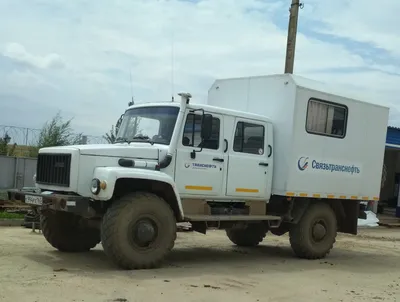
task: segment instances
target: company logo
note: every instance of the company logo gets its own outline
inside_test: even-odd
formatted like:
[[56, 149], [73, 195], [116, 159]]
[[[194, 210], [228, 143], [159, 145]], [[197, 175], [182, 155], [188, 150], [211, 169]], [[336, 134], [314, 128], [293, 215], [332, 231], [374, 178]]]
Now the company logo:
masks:
[[195, 168], [210, 169], [216, 169], [217, 167], [216, 165], [212, 164], [206, 164], [198, 163], [194, 163], [191, 165]]
[[[312, 160], [311, 163], [310, 167], [312, 170], [316, 170], [333, 172], [348, 173], [353, 175], [354, 174], [360, 174], [362, 169], [358, 166], [352, 165], [346, 165], [321, 161]], [[309, 157], [300, 157], [297, 162], [298, 168], [301, 172], [302, 171], [306, 170], [309, 166]]]
[[298, 168], [300, 171], [304, 171], [308, 166], [308, 161], [309, 157], [300, 157], [298, 161]]
[[184, 163], [184, 167], [186, 168], [199, 169], [215, 169], [218, 167], [214, 164], [210, 164], [196, 163]]

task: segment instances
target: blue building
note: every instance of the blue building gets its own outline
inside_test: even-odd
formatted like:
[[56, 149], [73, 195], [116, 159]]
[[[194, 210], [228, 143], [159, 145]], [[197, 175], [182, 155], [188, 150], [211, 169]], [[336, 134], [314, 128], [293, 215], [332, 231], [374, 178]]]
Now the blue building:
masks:
[[400, 174], [400, 128], [389, 126], [387, 130], [386, 145], [384, 161], [384, 171], [382, 177], [382, 183], [383, 183], [380, 195], [380, 203], [386, 205], [390, 208], [396, 208], [396, 216], [400, 218], [400, 207], [399, 196]]

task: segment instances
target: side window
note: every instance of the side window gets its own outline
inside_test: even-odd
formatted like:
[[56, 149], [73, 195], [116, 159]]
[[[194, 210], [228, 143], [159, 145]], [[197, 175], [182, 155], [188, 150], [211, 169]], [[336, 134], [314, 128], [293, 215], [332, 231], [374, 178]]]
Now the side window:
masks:
[[182, 140], [182, 144], [189, 147], [210, 149], [219, 150], [220, 131], [220, 119], [213, 116], [212, 127], [212, 134], [209, 139], [202, 142], [201, 135], [201, 128], [202, 116], [191, 113], [187, 117]]
[[346, 133], [347, 121], [348, 110], [346, 106], [326, 102], [314, 99], [310, 99], [308, 105], [306, 123], [306, 131], [309, 133], [336, 137], [339, 138], [344, 138]]
[[265, 129], [263, 125], [256, 124], [243, 122], [238, 122], [236, 127], [233, 148], [234, 151], [237, 152], [261, 155], [264, 154]]

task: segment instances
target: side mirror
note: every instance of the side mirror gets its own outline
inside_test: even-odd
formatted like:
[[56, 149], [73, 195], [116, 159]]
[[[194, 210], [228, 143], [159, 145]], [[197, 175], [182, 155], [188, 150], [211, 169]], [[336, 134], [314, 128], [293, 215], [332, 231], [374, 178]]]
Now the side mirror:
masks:
[[206, 140], [210, 138], [212, 133], [212, 122], [213, 116], [210, 114], [204, 114], [202, 119], [201, 136], [202, 140]]

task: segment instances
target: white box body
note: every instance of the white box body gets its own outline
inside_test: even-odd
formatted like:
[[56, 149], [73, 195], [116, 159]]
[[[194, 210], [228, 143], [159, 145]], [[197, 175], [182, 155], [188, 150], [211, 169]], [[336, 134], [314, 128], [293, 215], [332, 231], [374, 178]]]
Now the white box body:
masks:
[[[278, 195], [309, 197], [372, 200], [377, 200], [380, 190], [389, 108], [379, 105], [351, 98], [348, 93], [333, 88], [329, 85], [297, 76], [287, 74], [216, 80], [210, 89], [208, 95], [208, 104], [221, 107], [264, 115], [271, 119], [273, 123], [273, 145], [274, 159], [272, 183], [272, 195]], [[318, 105], [319, 100], [347, 107], [346, 114], [347, 118], [344, 137], [335, 137], [315, 134], [307, 132], [306, 122], [316, 126], [319, 121], [314, 122], [311, 118], [307, 121], [308, 106]], [[309, 105], [310, 98], [317, 101]]]

